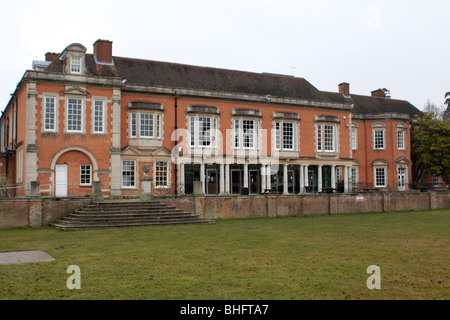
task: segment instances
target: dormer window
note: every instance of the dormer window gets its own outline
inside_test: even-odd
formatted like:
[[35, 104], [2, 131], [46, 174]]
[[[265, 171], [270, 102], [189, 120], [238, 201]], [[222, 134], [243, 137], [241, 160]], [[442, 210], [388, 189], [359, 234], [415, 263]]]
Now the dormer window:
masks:
[[81, 62], [81, 57], [73, 56], [71, 58], [71, 65], [70, 67], [71, 73], [76, 74], [81, 74], [81, 67], [82, 69]]

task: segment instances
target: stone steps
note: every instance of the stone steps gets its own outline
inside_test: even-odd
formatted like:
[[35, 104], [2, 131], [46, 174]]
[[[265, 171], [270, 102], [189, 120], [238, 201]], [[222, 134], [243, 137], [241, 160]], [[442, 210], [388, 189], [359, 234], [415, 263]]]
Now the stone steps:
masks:
[[200, 217], [168, 205], [155, 201], [142, 202], [122, 201], [112, 202], [101, 202], [88, 205], [78, 210], [76, 210], [66, 217], [52, 223], [50, 225], [61, 230], [77, 230], [101, 228], [160, 225], [200, 224], [214, 223], [213, 221], [201, 218]]

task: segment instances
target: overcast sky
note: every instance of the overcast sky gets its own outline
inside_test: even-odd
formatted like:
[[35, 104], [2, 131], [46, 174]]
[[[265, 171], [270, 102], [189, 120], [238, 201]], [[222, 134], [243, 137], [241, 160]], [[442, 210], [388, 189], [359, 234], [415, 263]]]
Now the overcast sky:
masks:
[[55, 1], [17, 1], [1, 1], [0, 38], [2, 46], [0, 53], [0, 110], [4, 109], [25, 71], [31, 68], [32, 60], [44, 60], [46, 52], [60, 52], [71, 43], [82, 43], [92, 54], [94, 42], [98, 39], [113, 40], [113, 55], [254, 72], [268, 72], [292, 75], [305, 78], [321, 91], [336, 91], [340, 82], [349, 82], [351, 93], [367, 95], [376, 88], [390, 89], [392, 98], [408, 100], [421, 110], [428, 99], [439, 106], [443, 105], [445, 92], [450, 91], [450, 0], [419, 1], [415, 0], [368, 1], [354, 0], [318, 0], [314, 1], [284, 0], [204, 0], [89, 1], [79, 0], [73, 2]]

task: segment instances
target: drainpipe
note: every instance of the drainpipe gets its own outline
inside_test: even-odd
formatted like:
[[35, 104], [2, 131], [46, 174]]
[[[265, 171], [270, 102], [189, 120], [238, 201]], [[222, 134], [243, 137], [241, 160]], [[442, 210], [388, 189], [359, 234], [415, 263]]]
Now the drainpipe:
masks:
[[[178, 98], [177, 95], [177, 91], [175, 91], [174, 103], [175, 121], [174, 129], [175, 131], [175, 135], [174, 148], [177, 148], [178, 139], [177, 136], [177, 106], [178, 108], [177, 103]], [[174, 192], [176, 197], [178, 194], [177, 186], [178, 176], [177, 160], [178, 156], [178, 150], [175, 149], [175, 163], [174, 172], [175, 188]]]

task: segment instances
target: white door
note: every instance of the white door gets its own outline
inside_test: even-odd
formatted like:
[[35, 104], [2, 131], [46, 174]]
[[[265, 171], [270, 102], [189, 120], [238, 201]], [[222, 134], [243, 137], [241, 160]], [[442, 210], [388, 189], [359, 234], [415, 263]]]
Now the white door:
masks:
[[399, 168], [398, 171], [398, 187], [399, 191], [405, 191], [406, 181], [406, 169], [402, 168]]
[[67, 192], [68, 186], [67, 187], [68, 173], [67, 164], [56, 164], [55, 177], [55, 196], [58, 197], [65, 197], [67, 196]]

